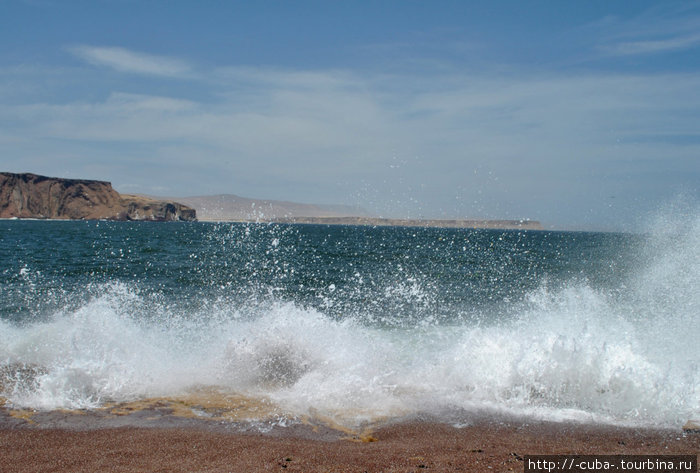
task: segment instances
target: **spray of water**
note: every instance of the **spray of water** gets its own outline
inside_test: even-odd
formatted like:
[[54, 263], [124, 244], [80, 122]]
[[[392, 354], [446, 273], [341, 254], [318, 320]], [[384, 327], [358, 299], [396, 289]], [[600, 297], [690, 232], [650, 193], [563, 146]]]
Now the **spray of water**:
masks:
[[[271, 400], [293, 415], [322, 415], [346, 424], [426, 412], [487, 410], [541, 418], [674, 426], [700, 413], [700, 326], [696, 320], [700, 308], [700, 220], [696, 214], [655, 226], [645, 246], [648, 256], [622, 285], [625, 290], [605, 291], [578, 280], [552, 289], [545, 284], [503, 310], [512, 316], [485, 323], [468, 322], [410, 324], [405, 326], [373, 324], [360, 317], [333, 318], [319, 310], [281, 298], [266, 297], [256, 302], [219, 299], [200, 306], [198, 314], [174, 312], [172, 301], [146, 300], [132, 283], [105, 283], [85, 303], [56, 312], [49, 319], [21, 325], [0, 320], [1, 393], [11, 405], [38, 409], [95, 408], [108, 402], [183, 395], [202, 385]], [[431, 285], [400, 281], [386, 291], [403, 292], [412, 300], [430, 300]]]

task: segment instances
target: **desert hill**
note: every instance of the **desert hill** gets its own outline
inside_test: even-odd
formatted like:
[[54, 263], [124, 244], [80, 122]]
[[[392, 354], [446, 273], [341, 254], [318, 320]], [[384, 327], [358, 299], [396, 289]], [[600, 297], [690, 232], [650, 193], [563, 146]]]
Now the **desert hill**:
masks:
[[284, 201], [250, 199], [231, 194], [177, 198], [177, 200], [195, 209], [200, 220], [207, 221], [266, 222], [302, 224], [355, 225], [384, 226], [405, 226], [455, 228], [519, 229], [542, 230], [542, 226], [539, 221], [529, 220], [426, 219], [405, 219], [383, 218], [373, 216], [360, 207], [337, 205], [322, 205], [306, 204]]
[[367, 212], [359, 207], [336, 205], [326, 205], [306, 204], [286, 201], [251, 199], [232, 194], [221, 194], [209, 196], [177, 197], [178, 201], [190, 207], [196, 209], [199, 220], [206, 221], [276, 221], [283, 219], [300, 217], [311, 218], [334, 217], [359, 217], [368, 216]]

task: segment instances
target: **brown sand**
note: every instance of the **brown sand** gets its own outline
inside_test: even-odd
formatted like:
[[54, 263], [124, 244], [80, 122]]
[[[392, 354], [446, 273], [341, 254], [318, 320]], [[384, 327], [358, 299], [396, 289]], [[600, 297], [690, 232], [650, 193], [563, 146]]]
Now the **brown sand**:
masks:
[[466, 427], [458, 428], [430, 421], [409, 421], [380, 428], [365, 436], [348, 437], [342, 433], [305, 426], [274, 429], [266, 434], [255, 431], [246, 432], [207, 427], [206, 423], [174, 427], [135, 427], [84, 429], [67, 429], [47, 428], [17, 421], [0, 423], [0, 471], [4, 473], [27, 472], [239, 472], [423, 472], [523, 472], [523, 456], [538, 454], [697, 454], [700, 450], [700, 434], [666, 430], [631, 429], [563, 423], [551, 423], [483, 418]]

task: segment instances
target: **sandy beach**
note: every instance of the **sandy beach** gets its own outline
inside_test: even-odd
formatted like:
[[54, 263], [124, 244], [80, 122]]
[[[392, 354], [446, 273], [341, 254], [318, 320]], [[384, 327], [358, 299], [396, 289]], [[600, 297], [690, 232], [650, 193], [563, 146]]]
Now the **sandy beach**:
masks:
[[[524, 455], [549, 454], [636, 454], [640, 455], [697, 454], [700, 450], [700, 434], [671, 430], [638, 429], [584, 424], [544, 422], [515, 419], [479, 417], [459, 427], [429, 420], [407, 420], [355, 434], [306, 423], [274, 428], [266, 431], [242, 429], [234, 423], [226, 424], [161, 416], [147, 427], [142, 427], [132, 418], [129, 425], [122, 427], [108, 427], [92, 414], [53, 413], [34, 423], [4, 414], [0, 426], [0, 469], [3, 473], [36, 472], [247, 472], [284, 471], [311, 472], [402, 472], [437, 471], [446, 472], [523, 471]], [[150, 423], [154, 418], [147, 413], [142, 418]]]

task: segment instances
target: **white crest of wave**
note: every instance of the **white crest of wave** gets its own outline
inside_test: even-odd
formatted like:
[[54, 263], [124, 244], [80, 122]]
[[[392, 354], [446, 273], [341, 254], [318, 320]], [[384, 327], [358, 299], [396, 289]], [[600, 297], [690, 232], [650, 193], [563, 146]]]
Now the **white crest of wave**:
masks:
[[[2, 393], [13, 405], [43, 409], [95, 407], [106, 402], [182, 394], [194, 386], [215, 386], [272, 399], [289, 411], [300, 414], [318, 414], [349, 422], [428, 411], [436, 413], [451, 409], [486, 409], [553, 419], [573, 419], [675, 426], [700, 413], [699, 290], [700, 220], [696, 218], [680, 227], [649, 238], [649, 258], [623, 290], [605, 291], [579, 281], [554, 290], [544, 285], [526, 301], [511, 308], [512, 317], [473, 325], [413, 325], [402, 328], [368, 325], [354, 319], [337, 321], [320, 312], [288, 302], [262, 303], [256, 307], [237, 306], [228, 301], [206, 304], [208, 313], [173, 314], [172, 304], [147, 300], [125, 284], [108, 284], [100, 294], [76, 310], [56, 314], [49, 320], [20, 327], [0, 320], [0, 361], [7, 373]], [[31, 372], [22, 380], [19, 373]]]
[[4, 323], [0, 327], [5, 341], [0, 347], [0, 354], [8, 366], [30, 367], [35, 375], [29, 384], [32, 389], [28, 389], [26, 384], [14, 386], [12, 392], [5, 394], [17, 405], [42, 409], [95, 407], [106, 401], [128, 399], [145, 395], [156, 395], [158, 390], [167, 391], [170, 386], [169, 378], [187, 375], [187, 367], [192, 365], [190, 358], [183, 364], [183, 353], [173, 347], [173, 343], [177, 344], [178, 332], [163, 337], [163, 328], [135, 320], [126, 310], [139, 300], [137, 296], [122, 284], [112, 284], [105, 288], [105, 293], [71, 313], [57, 313], [52, 320], [21, 327], [14, 327]]

